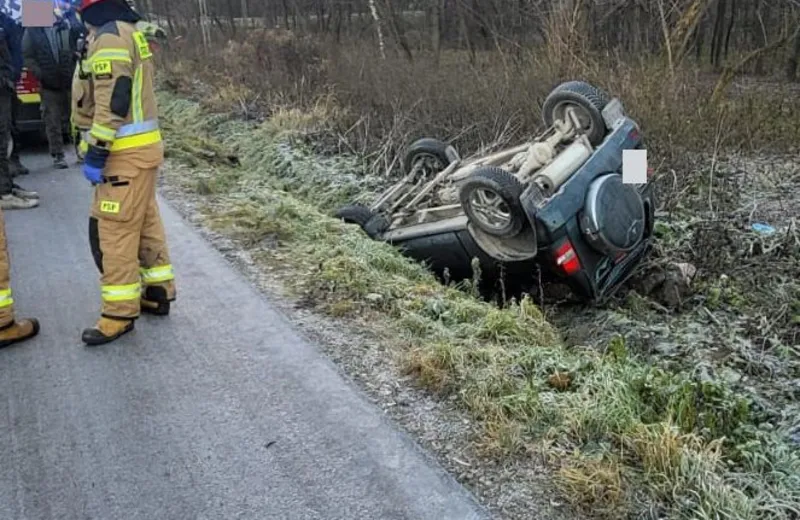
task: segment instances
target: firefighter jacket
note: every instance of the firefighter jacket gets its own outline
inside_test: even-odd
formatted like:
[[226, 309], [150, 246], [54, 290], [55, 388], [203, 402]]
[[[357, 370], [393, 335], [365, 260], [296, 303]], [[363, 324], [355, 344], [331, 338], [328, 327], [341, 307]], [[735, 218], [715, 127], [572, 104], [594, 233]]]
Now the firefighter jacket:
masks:
[[156, 168], [163, 162], [163, 146], [158, 118], [158, 110], [154, 89], [154, 71], [153, 56], [146, 38], [133, 24], [116, 21], [105, 25], [98, 30], [89, 44], [87, 57], [91, 71], [85, 110], [93, 116], [88, 138], [89, 144], [110, 151], [107, 168], [126, 165], [141, 169]]

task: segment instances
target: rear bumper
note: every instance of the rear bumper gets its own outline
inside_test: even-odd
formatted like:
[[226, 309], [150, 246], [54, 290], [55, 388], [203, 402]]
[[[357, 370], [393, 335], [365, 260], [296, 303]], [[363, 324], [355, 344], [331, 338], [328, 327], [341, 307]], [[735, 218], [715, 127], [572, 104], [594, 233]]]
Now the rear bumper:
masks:
[[[569, 239], [581, 263], [582, 268], [574, 274], [566, 277], [565, 281], [581, 298], [598, 304], [602, 303], [610, 297], [633, 275], [643, 259], [649, 252], [652, 246], [655, 215], [655, 198], [652, 186], [649, 182], [640, 191], [645, 204], [646, 218], [644, 237], [638, 245], [618, 260], [598, 252], [585, 240], [580, 228], [577, 217], [568, 222], [564, 229], [563, 238]], [[560, 237], [547, 250], [548, 265], [553, 266], [555, 262], [557, 245], [561, 243]]]
[[25, 95], [25, 97], [19, 96], [20, 101], [17, 106], [16, 117], [16, 127], [17, 131], [24, 133], [40, 131], [44, 126], [44, 122], [41, 113], [41, 105], [39, 101], [34, 101], [32, 96], [39, 96], [37, 95]]
[[[612, 259], [605, 257], [588, 268], [581, 269], [578, 273], [568, 277], [566, 281], [573, 291], [587, 301], [597, 304], [601, 304], [611, 296], [632, 276], [642, 260], [650, 250], [652, 242], [649, 237], [639, 244], [635, 249], [631, 251], [618, 263], [614, 264]], [[585, 256], [580, 260], [587, 260]]]
[[[41, 112], [41, 103], [37, 101], [33, 101], [33, 97], [24, 98], [18, 95], [20, 102], [17, 106], [16, 111], [16, 131], [20, 133], [33, 133], [45, 131], [45, 124]], [[70, 125], [69, 114], [65, 114], [62, 120], [62, 128], [64, 133], [69, 135], [70, 129]], [[37, 94], [27, 96], [39, 96]]]

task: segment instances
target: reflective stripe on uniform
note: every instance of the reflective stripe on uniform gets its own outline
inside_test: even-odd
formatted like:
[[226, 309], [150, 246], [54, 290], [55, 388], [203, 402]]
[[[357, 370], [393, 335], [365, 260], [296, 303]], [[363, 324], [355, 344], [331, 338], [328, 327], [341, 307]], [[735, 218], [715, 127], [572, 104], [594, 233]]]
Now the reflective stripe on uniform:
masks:
[[143, 74], [143, 69], [140, 63], [135, 70], [133, 85], [132, 100], [132, 114], [134, 123], [138, 123], [144, 121], [144, 112], [142, 102]]
[[151, 284], [165, 282], [174, 280], [174, 271], [172, 265], [168, 265], [158, 266], [146, 269], [142, 268], [140, 271], [142, 278], [145, 284]]
[[114, 129], [106, 127], [98, 123], [94, 123], [91, 128], [90, 133], [92, 136], [101, 141], [112, 142], [116, 139], [116, 132]]
[[129, 137], [125, 137], [115, 140], [110, 149], [111, 152], [116, 152], [129, 149], [148, 146], [161, 142], [162, 138], [160, 130], [153, 131]]
[[159, 129], [159, 124], [157, 120], [148, 120], [121, 126], [117, 131], [116, 136], [118, 138], [127, 137], [154, 131]]
[[140, 59], [145, 60], [152, 58], [152, 54], [147, 37], [140, 31], [133, 32], [133, 37], [137, 47]]
[[141, 286], [138, 282], [134, 284], [122, 285], [108, 285], [102, 286], [102, 299], [107, 302], [115, 302], [132, 300], [140, 298], [141, 292]]
[[11, 289], [8, 289], [0, 291], [0, 308], [6, 308], [10, 306], [14, 303], [12, 296], [12, 292]]
[[132, 59], [128, 50], [123, 48], [109, 48], [99, 50], [90, 57], [90, 61], [92, 62], [104, 60], [125, 62], [126, 63], [132, 63]]

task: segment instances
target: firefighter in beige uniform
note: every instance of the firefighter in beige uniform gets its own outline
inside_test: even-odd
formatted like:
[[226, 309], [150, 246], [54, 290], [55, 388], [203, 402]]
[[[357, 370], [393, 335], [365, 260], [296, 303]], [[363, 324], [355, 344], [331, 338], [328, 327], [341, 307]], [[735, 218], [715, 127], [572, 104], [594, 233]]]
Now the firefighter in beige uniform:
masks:
[[34, 337], [39, 333], [40, 327], [38, 320], [33, 318], [23, 319], [15, 319], [13, 295], [10, 285], [10, 264], [5, 232], [5, 224], [2, 210], [0, 210], [0, 349]]
[[92, 119], [83, 167], [84, 175], [95, 187], [89, 230], [92, 253], [101, 275], [102, 295], [102, 314], [96, 325], [83, 331], [83, 341], [91, 346], [108, 343], [133, 329], [134, 321], [142, 311], [165, 315], [175, 297], [174, 277], [163, 227], [155, 197], [156, 177], [164, 156], [153, 84], [154, 64], [146, 37], [134, 25], [140, 18], [124, 0], [81, 0], [81, 18], [93, 34], [87, 57], [91, 71], [88, 92], [84, 92], [85, 108], [91, 105]]

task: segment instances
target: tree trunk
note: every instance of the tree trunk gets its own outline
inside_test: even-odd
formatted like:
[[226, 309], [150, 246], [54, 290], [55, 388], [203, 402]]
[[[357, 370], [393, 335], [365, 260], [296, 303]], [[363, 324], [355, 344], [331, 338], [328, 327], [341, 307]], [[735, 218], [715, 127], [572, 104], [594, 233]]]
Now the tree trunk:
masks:
[[711, 62], [714, 67], [719, 67], [724, 39], [724, 22], [726, 14], [727, 0], [718, 0], [717, 9], [712, 37]]
[[386, 17], [388, 18], [392, 32], [396, 40], [409, 61], [413, 61], [413, 54], [404, 32], [401, 27], [393, 5], [392, 0], [384, 0], [384, 4], [386, 8], [387, 13]]
[[[764, 75], [765, 71], [764, 53], [757, 55], [754, 61], [754, 74], [759, 76]], [[771, 12], [771, 3], [767, 2], [765, 5], [765, 11], [763, 14], [760, 9], [761, 5], [757, 8], [758, 21], [760, 26], [764, 23], [764, 19], [769, 19]], [[768, 41], [768, 36], [762, 32], [763, 45], [767, 47]]]
[[375, 0], [369, 0], [369, 6], [376, 28], [377, 35], [378, 39], [379, 48], [381, 55], [382, 59], [386, 60], [385, 45], [385, 41], [383, 32], [381, 19], [376, 5]]
[[337, 45], [341, 42], [341, 35], [343, 24], [343, 7], [341, 3], [337, 5], [336, 17], [335, 36]]
[[736, 0], [731, 0], [730, 17], [729, 24], [726, 33], [725, 37], [724, 50], [724, 56], [727, 61], [729, 53], [729, 48], [730, 40], [733, 28], [735, 24], [736, 8]]
[[470, 34], [471, 31], [468, 25], [464, 8], [462, 4], [462, 0], [456, 0], [461, 33], [469, 53], [471, 65], [475, 65], [476, 59], [476, 52]]
[[798, 78], [797, 72], [800, 61], [800, 32], [794, 39], [792, 52], [787, 63], [786, 76], [788, 81], [796, 82]]
[[707, 29], [707, 22], [708, 18], [707, 15], [704, 15], [700, 24], [696, 27], [695, 32], [695, 60], [699, 63], [702, 58], [702, 53], [705, 43], [705, 36]]
[[442, 15], [444, 12], [444, 0], [434, 0], [431, 12], [431, 44], [435, 62], [438, 67], [441, 51], [441, 33]]

